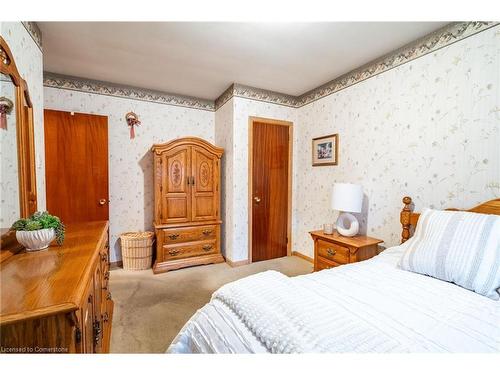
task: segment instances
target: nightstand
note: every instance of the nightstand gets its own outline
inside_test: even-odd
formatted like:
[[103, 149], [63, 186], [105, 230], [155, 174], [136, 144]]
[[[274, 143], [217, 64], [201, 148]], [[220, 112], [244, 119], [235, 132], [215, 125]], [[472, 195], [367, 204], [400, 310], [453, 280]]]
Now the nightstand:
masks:
[[324, 234], [322, 229], [310, 232], [314, 242], [314, 271], [331, 268], [341, 265], [357, 262], [369, 259], [378, 254], [378, 244], [384, 242], [383, 240], [360, 235], [352, 237], [345, 237], [340, 235], [335, 231], [333, 235]]

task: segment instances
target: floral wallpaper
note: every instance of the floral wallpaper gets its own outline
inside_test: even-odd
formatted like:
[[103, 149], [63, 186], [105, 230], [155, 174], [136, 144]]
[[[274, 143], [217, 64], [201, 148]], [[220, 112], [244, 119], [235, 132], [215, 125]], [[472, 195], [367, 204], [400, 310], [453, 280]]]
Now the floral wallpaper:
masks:
[[0, 25], [0, 33], [7, 43], [14, 56], [17, 68], [22, 76], [26, 81], [28, 85], [31, 99], [33, 104], [34, 114], [35, 150], [37, 189], [38, 210], [44, 210], [46, 206], [45, 191], [45, 177], [44, 144], [43, 109], [43, 57], [42, 52], [26, 29], [22, 22], [2, 22]]
[[[500, 195], [500, 26], [492, 28], [307, 105], [298, 109], [296, 131], [294, 181], [294, 229], [293, 249], [309, 256], [313, 256], [313, 243], [307, 231], [320, 228], [323, 223], [335, 221], [335, 215], [328, 205], [333, 182], [349, 182], [362, 184], [365, 194], [365, 208], [361, 215], [362, 229], [370, 235], [384, 240], [386, 246], [396, 245], [400, 240], [401, 229], [399, 219], [402, 196], [411, 195], [418, 211], [427, 206], [438, 208], [458, 207], [467, 208]], [[339, 133], [339, 167], [311, 167], [311, 138], [333, 133]]]
[[[6, 115], [7, 129], [0, 128], [0, 160], [1, 164], [0, 177], [0, 198], [1, 196], [0, 228], [9, 228], [14, 221], [20, 218], [19, 187], [19, 173], [17, 154], [16, 103], [9, 114]], [[0, 74], [0, 97], [4, 97], [10, 100], [14, 103], [16, 102], [15, 96], [16, 94], [15, 87], [9, 76]]]
[[[150, 148], [154, 143], [161, 143], [184, 136], [197, 136], [214, 143], [214, 112], [155, 103], [49, 87], [45, 87], [44, 94], [45, 108], [60, 110], [103, 115], [108, 116], [109, 161], [110, 235], [111, 261], [121, 260], [121, 252], [118, 239], [120, 234], [126, 231], [152, 230], [154, 198], [153, 187], [153, 163]], [[137, 113], [142, 123], [136, 129], [136, 136], [134, 140], [129, 139], [129, 130], [124, 119], [125, 114], [130, 111]]]
[[234, 105], [232, 97], [215, 112], [215, 144], [224, 149], [224, 153], [221, 163], [221, 217], [222, 221], [221, 232], [221, 247], [224, 256], [230, 260], [234, 260], [233, 247], [233, 232], [234, 228], [233, 213], [234, 206], [233, 203], [234, 198], [233, 179], [234, 152], [233, 145], [233, 123]]

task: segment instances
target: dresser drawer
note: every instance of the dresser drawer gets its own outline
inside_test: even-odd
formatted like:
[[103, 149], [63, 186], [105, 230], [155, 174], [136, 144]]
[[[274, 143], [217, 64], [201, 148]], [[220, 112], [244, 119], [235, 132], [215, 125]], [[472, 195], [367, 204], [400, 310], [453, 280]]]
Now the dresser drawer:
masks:
[[168, 260], [181, 259], [190, 257], [207, 255], [214, 254], [218, 253], [219, 251], [216, 240], [209, 241], [204, 241], [200, 242], [181, 245], [163, 245], [163, 261]]
[[172, 244], [195, 241], [211, 240], [216, 238], [218, 226], [214, 225], [209, 225], [207, 226], [200, 226], [180, 228], [163, 229], [163, 244]]
[[317, 257], [315, 271], [320, 271], [320, 270], [333, 268], [338, 266], [341, 265], [333, 261], [331, 261], [322, 257]]
[[345, 247], [329, 242], [318, 239], [317, 242], [317, 255], [324, 258], [337, 263], [344, 264], [349, 263], [349, 249]]

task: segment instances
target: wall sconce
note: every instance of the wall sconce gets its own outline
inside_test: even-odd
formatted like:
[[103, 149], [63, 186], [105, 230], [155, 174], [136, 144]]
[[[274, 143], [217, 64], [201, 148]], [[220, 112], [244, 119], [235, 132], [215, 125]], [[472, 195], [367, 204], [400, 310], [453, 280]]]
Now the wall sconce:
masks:
[[8, 130], [7, 129], [7, 115], [11, 115], [10, 114], [14, 106], [13, 102], [9, 99], [5, 97], [0, 97], [0, 129]]
[[126, 122], [130, 129], [130, 139], [134, 139], [135, 137], [135, 133], [134, 126], [137, 126], [141, 124], [141, 122], [138, 118], [138, 115], [133, 112], [128, 112], [125, 116]]

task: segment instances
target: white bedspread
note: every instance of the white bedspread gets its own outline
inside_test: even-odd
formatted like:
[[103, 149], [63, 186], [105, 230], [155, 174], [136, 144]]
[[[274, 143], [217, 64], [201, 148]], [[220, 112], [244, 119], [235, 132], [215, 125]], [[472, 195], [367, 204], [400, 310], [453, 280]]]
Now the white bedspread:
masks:
[[307, 275], [290, 278], [274, 271], [270, 271], [248, 277], [226, 285], [214, 293], [211, 302], [197, 312], [186, 324], [168, 349], [169, 353], [255, 353], [262, 352], [285, 353], [310, 352], [500, 352], [500, 303], [452, 284], [425, 276], [398, 269], [396, 265], [403, 251], [402, 247], [395, 247], [368, 261], [344, 266]]

